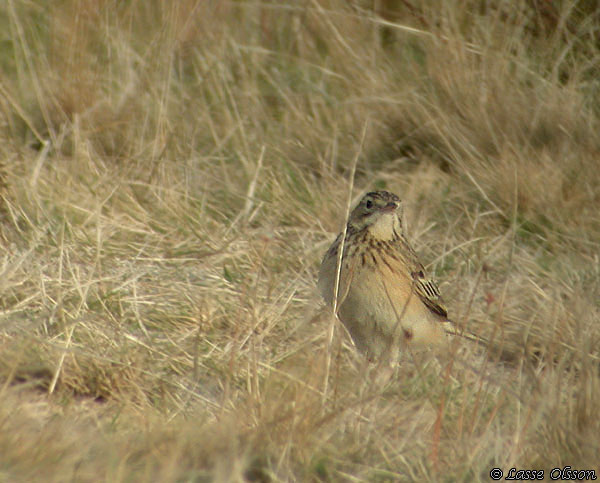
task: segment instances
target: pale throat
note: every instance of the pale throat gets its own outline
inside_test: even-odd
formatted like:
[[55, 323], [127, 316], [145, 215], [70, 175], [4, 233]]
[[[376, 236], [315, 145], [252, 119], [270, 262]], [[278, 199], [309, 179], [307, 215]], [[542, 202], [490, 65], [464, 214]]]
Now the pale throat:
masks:
[[377, 220], [368, 227], [369, 233], [376, 239], [384, 241], [392, 240], [396, 234], [401, 234], [401, 226], [396, 213], [392, 212], [390, 213], [385, 213], [380, 215]]

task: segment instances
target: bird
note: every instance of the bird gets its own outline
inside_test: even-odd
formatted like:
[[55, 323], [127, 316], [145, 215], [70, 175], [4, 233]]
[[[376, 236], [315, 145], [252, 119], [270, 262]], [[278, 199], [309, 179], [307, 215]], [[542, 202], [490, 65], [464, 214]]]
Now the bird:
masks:
[[437, 284], [429, 277], [405, 235], [401, 218], [401, 199], [390, 191], [373, 191], [366, 193], [350, 214], [345, 230], [340, 233], [325, 254], [319, 270], [318, 287], [327, 305], [332, 309], [348, 331], [357, 349], [371, 361], [386, 357], [393, 359], [403, 348], [410, 347], [439, 346], [448, 341], [448, 334], [457, 335], [479, 342], [484, 340], [474, 334], [464, 333], [448, 318], [448, 313]]

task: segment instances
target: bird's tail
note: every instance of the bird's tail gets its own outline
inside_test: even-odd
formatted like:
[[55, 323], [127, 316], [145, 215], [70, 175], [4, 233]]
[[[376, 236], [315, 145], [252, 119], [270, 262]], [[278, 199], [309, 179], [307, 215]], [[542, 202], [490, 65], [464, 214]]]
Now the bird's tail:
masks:
[[471, 341], [479, 344], [488, 348], [489, 342], [487, 339], [483, 337], [473, 333], [461, 327], [455, 323], [450, 320], [443, 321], [445, 332], [453, 336], [458, 336]]

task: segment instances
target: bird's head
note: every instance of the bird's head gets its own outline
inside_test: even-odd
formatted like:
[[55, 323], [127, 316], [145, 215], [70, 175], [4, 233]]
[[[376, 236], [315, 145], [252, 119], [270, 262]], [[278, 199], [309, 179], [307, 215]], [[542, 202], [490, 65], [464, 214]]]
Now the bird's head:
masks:
[[361, 231], [367, 229], [375, 238], [382, 239], [390, 239], [401, 233], [401, 228], [400, 211], [401, 201], [399, 197], [392, 193], [387, 191], [377, 191], [367, 193], [361, 200], [351, 213], [349, 220], [349, 227], [357, 231]]

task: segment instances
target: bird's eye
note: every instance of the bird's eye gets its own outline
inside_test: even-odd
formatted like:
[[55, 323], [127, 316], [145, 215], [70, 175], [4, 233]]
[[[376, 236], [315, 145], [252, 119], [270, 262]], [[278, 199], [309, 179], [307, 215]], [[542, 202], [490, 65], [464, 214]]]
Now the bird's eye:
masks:
[[372, 208], [373, 204], [371, 200], [367, 200], [366, 204], [366, 208], [368, 209]]

